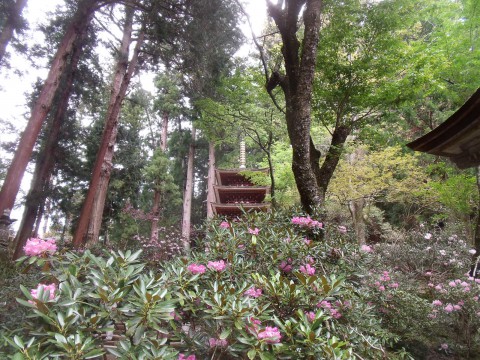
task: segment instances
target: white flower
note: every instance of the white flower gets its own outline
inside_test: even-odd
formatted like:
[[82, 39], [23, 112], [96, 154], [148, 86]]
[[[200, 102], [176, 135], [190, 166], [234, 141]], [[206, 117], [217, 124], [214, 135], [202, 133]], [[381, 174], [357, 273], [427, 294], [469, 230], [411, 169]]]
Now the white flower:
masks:
[[425, 239], [430, 240], [432, 238], [432, 234], [430, 233], [426, 233], [424, 237]]
[[444, 250], [440, 250], [439, 253], [443, 256], [447, 255], [446, 254], [446, 251]]
[[474, 249], [470, 249], [469, 252], [470, 254], [474, 255], [476, 252], [476, 250]]

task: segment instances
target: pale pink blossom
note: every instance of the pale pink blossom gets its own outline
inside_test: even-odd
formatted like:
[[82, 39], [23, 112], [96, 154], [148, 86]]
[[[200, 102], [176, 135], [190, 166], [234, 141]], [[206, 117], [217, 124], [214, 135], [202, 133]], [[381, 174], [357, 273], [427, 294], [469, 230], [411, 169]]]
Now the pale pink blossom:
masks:
[[444, 309], [445, 312], [449, 313], [453, 311], [454, 309], [453, 305], [451, 304], [447, 304], [447, 305]]
[[369, 253], [373, 252], [373, 249], [369, 246], [364, 244], [364, 245], [361, 246], [360, 249], [362, 252]]
[[385, 291], [385, 287], [383, 285], [377, 288], [379, 289], [377, 290], [381, 291]]
[[347, 233], [347, 228], [344, 226], [338, 226], [338, 231], [343, 234]]
[[27, 240], [27, 241], [23, 249], [27, 256], [39, 256], [45, 254], [52, 254], [56, 252], [57, 248], [55, 243], [55, 239], [45, 239], [45, 240], [38, 238], [31, 238]]
[[441, 306], [444, 304], [439, 300], [434, 300], [432, 303], [432, 305], [437, 306]]
[[271, 327], [267, 326], [264, 330], [259, 332], [257, 336], [258, 340], [264, 340], [266, 343], [271, 344], [275, 344], [280, 342], [282, 336], [279, 331], [279, 329], [275, 327]]
[[282, 261], [279, 266], [279, 269], [284, 272], [288, 273], [288, 272], [292, 271], [292, 269], [291, 260], [290, 262], [284, 261]]
[[424, 237], [425, 239], [430, 240], [432, 238], [432, 234], [430, 233], [426, 233]]
[[187, 356], [183, 354], [179, 354], [178, 360], [196, 360], [196, 359], [195, 355], [189, 355], [187, 358]]
[[226, 264], [224, 260], [220, 260], [218, 261], [209, 261], [207, 265], [208, 268], [219, 272], [223, 271], [226, 267]]
[[305, 237], [304, 242], [307, 246], [311, 244], [312, 242], [313, 241], [307, 238], [306, 239]]
[[303, 227], [314, 228], [323, 228], [323, 223], [317, 221], [312, 219], [308, 216], [306, 217], [293, 217], [291, 221], [293, 224], [298, 225]]
[[315, 268], [310, 265], [311, 264], [305, 264], [307, 265], [302, 265], [299, 270], [303, 273], [311, 276], [315, 274]]
[[471, 249], [470, 248], [469, 253], [473, 255], [476, 254], [476, 250], [475, 249]]
[[209, 341], [209, 346], [212, 348], [216, 347], [225, 348], [228, 346], [228, 343], [226, 339], [220, 339], [210, 338]]
[[226, 229], [230, 228], [230, 224], [226, 221], [222, 221], [220, 224], [220, 228]]
[[253, 229], [249, 228], [248, 230], [250, 234], [254, 235], [258, 235], [260, 230], [257, 228]]
[[246, 296], [250, 296], [256, 298], [257, 298], [262, 295], [262, 289], [258, 288], [259, 289], [256, 289], [253, 287], [244, 292], [245, 297]]
[[449, 284], [449, 286], [454, 287], [456, 286], [456, 282], [454, 281], [450, 281]]
[[190, 264], [187, 268], [192, 274], [201, 274], [205, 273], [206, 269], [207, 268], [203, 265], [199, 264], [192, 263], [194, 264]]
[[448, 344], [444, 343], [443, 342], [440, 346], [441, 349], [443, 350], [447, 350], [448, 348]]
[[315, 320], [316, 316], [315, 312], [311, 311], [307, 313], [306, 312], [306, 316], [309, 321], [312, 322]]
[[[37, 287], [36, 289], [32, 289], [31, 288], [30, 293], [33, 298], [38, 299], [38, 294], [41, 288], [43, 288], [43, 292], [46, 293], [48, 290], [49, 296], [49, 300], [54, 300], [55, 297], [56, 285], [55, 283], [51, 283], [50, 285], [41, 284], [41, 282]], [[35, 305], [35, 301], [29, 300], [28, 302]]]
[[390, 285], [388, 286], [395, 289], [399, 287], [399, 284], [395, 282], [395, 283], [388, 284]]

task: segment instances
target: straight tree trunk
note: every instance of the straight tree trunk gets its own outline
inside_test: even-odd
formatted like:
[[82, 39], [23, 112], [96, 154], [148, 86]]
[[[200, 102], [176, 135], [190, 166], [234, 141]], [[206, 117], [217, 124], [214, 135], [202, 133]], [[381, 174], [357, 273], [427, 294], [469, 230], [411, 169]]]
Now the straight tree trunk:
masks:
[[195, 126], [196, 125], [192, 124], [192, 136], [188, 155], [187, 172], [186, 183], [183, 202], [183, 210], [182, 233], [182, 237], [184, 241], [184, 246], [186, 251], [189, 252], [190, 250], [191, 221], [191, 212], [193, 189], [194, 163], [195, 148], [196, 132]]
[[[156, 186], [154, 190], [154, 196], [152, 208], [152, 213], [151, 230], [150, 241], [155, 243], [158, 239], [158, 224], [160, 216], [161, 189]], [[168, 124], [169, 116], [167, 112], [163, 113], [162, 125], [161, 142], [160, 147], [163, 152], [166, 152], [167, 146]]]
[[340, 160], [344, 147], [346, 140], [350, 133], [350, 128], [340, 125], [342, 126], [336, 126], [334, 131], [332, 135], [331, 143], [328, 151], [325, 157], [325, 159], [319, 171], [316, 175], [317, 182], [319, 186], [320, 191], [320, 195], [322, 202], [324, 202], [328, 186], [333, 176], [335, 170]]
[[[317, 151], [311, 144], [310, 134], [311, 122], [311, 103], [320, 25], [321, 0], [288, 0], [275, 3], [267, 0], [269, 15], [274, 19], [282, 38], [282, 50], [285, 66], [285, 75], [274, 72], [267, 85], [267, 90], [271, 91], [275, 86], [280, 85], [284, 93], [286, 104], [286, 120], [289, 137], [293, 152], [292, 168], [302, 205], [307, 212], [311, 213], [321, 202], [320, 192], [316, 179], [319, 163], [312, 163], [311, 159], [316, 157]], [[302, 45], [297, 37], [299, 15], [303, 8], [304, 33]]]
[[207, 191], [207, 218], [211, 218], [214, 216], [213, 209], [211, 204], [215, 202], [214, 186], [215, 182], [215, 144], [212, 140], [209, 143], [209, 153], [208, 168]]
[[88, 228], [91, 221], [98, 221], [98, 213], [95, 219], [91, 217], [95, 205], [94, 204], [95, 199], [101, 200], [104, 196], [97, 196], [97, 190], [101, 184], [102, 169], [105, 168], [104, 163], [106, 155], [112, 139], [112, 135], [116, 132], [121, 106], [125, 97], [128, 86], [138, 63], [138, 57], [145, 35], [143, 29], [139, 34], [133, 56], [129, 65], [128, 60], [128, 48], [131, 42], [131, 35], [134, 10], [133, 8], [126, 6], [126, 13], [125, 17], [126, 21], [121, 47], [114, 77], [104, 130], [93, 170], [88, 192], [84, 201], [80, 215], [79, 221], [73, 239], [73, 244], [76, 249], [88, 243], [90, 245], [98, 240], [98, 238], [89, 238]]
[[3, 60], [6, 52], [6, 49], [11, 40], [13, 36], [14, 31], [19, 29], [21, 24], [20, 25], [22, 11], [26, 4], [28, 0], [17, 0], [10, 11], [8, 15], [4, 26], [0, 34], [0, 62]]
[[22, 221], [15, 239], [15, 250], [13, 255], [13, 259], [19, 258], [22, 254], [24, 245], [30, 236], [38, 236], [37, 226], [34, 227], [35, 222], [41, 220], [45, 202], [46, 192], [49, 186], [50, 178], [54, 168], [56, 160], [55, 152], [57, 148], [60, 131], [65, 120], [65, 116], [67, 109], [79, 60], [82, 52], [83, 44], [85, 33], [83, 33], [72, 50], [72, 54], [70, 63], [68, 67], [68, 72], [62, 82], [63, 86], [61, 93], [58, 100], [56, 109], [46, 143], [38, 161], [36, 162], [31, 187], [28, 194]]
[[[477, 216], [475, 232], [474, 237], [474, 245], [476, 252], [475, 257], [476, 257], [480, 256], [480, 204], [478, 204]], [[476, 171], [476, 178], [477, 188], [479, 195], [479, 200], [480, 198], [480, 166], [477, 166]]]
[[359, 245], [363, 245], [366, 244], [366, 227], [364, 219], [364, 213], [363, 211], [365, 206], [365, 202], [366, 202], [364, 198], [358, 198], [360, 199], [350, 200], [349, 203], [349, 209], [352, 217], [353, 223], [354, 228], [357, 239]]
[[9, 168], [0, 193], [0, 214], [10, 214], [21, 185], [21, 181], [32, 154], [33, 149], [44, 121], [50, 110], [54, 96], [61, 82], [61, 78], [66, 70], [66, 63], [73, 46], [78, 37], [85, 33], [94, 13], [96, 9], [97, 1], [93, 0], [84, 0], [79, 3], [77, 10], [65, 33], [58, 49], [53, 59], [50, 70], [38, 98], [33, 107], [31, 116], [23, 133], [11, 164]]

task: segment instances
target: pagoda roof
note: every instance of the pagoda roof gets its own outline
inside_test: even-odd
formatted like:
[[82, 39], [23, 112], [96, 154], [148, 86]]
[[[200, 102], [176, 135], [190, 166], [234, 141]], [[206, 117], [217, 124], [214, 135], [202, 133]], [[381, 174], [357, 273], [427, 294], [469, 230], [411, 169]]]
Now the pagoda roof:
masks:
[[269, 203], [251, 203], [233, 204], [229, 204], [211, 203], [214, 214], [218, 215], [229, 216], [227, 217], [242, 216], [245, 212], [256, 211], [267, 211], [271, 208]]
[[243, 184], [243, 186], [252, 186], [253, 184], [240, 173], [244, 171], [262, 172], [266, 174], [269, 172], [269, 168], [255, 169], [239, 168], [237, 169], [215, 169], [215, 175], [217, 184], [222, 185], [234, 185], [234, 186]]
[[461, 169], [472, 167], [480, 165], [480, 87], [458, 110], [445, 121], [436, 128], [418, 139], [407, 144], [407, 146], [413, 150], [428, 153], [434, 155], [447, 157]]
[[[266, 194], [270, 193], [270, 186], [226, 186], [214, 185], [215, 197], [219, 203], [262, 203], [265, 199]], [[243, 201], [240, 199], [244, 199]]]

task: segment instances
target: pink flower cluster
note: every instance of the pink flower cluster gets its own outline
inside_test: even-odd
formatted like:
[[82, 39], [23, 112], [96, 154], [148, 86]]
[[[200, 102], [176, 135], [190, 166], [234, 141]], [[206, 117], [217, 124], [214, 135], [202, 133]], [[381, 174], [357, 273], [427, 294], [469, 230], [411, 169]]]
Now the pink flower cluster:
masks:
[[209, 344], [210, 348], [214, 348], [217, 347], [222, 348], [226, 348], [228, 345], [228, 343], [226, 339], [220, 339], [210, 338], [209, 340]]
[[341, 225], [342, 226], [338, 226], [337, 228], [339, 232], [343, 234], [347, 233], [347, 229], [346, 227]]
[[196, 356], [194, 355], [189, 355], [187, 358], [187, 356], [183, 354], [179, 354], [178, 360], [196, 360]]
[[222, 221], [220, 224], [220, 228], [225, 229], [226, 229], [230, 228], [230, 224], [226, 221]]
[[393, 289], [397, 289], [400, 285], [396, 282], [392, 282], [388, 283], [391, 279], [391, 278], [388, 271], [383, 271], [382, 275], [380, 277], [380, 281], [376, 281], [374, 284], [380, 292], [381, 291], [385, 291], [387, 286]]
[[363, 244], [360, 248], [360, 251], [367, 253], [369, 253], [373, 252], [373, 251], [372, 247], [369, 246], [364, 244], [364, 246]]
[[309, 264], [308, 263], [305, 265], [300, 266], [300, 272], [301, 272], [307, 275], [311, 276], [315, 274], [315, 270], [317, 270]]
[[306, 216], [308, 217], [293, 217], [291, 221], [292, 223], [293, 224], [298, 225], [302, 227], [313, 228], [318, 228], [322, 229], [324, 224], [316, 220], [311, 219], [310, 216]]
[[321, 308], [332, 316], [333, 318], [338, 319], [342, 316], [340, 312], [328, 301], [326, 300], [320, 301], [317, 305], [318, 308]]
[[187, 268], [192, 274], [201, 274], [205, 273], [206, 269], [207, 268], [203, 265], [199, 264], [192, 263], [194, 264], [190, 264]]
[[256, 289], [253, 287], [244, 292], [244, 296], [250, 296], [256, 298], [257, 298], [262, 295], [262, 289], [258, 288], [259, 289]]
[[284, 272], [287, 273], [291, 272], [292, 270], [292, 265], [291, 265], [293, 260], [290, 258], [289, 257], [286, 261], [282, 261], [279, 266], [279, 269]]
[[224, 260], [221, 260], [217, 261], [209, 261], [207, 265], [208, 268], [215, 271], [219, 272], [223, 271], [226, 267], [226, 264]]
[[282, 335], [281, 334], [278, 328], [274, 327], [270, 327], [268, 326], [263, 330], [259, 332], [258, 331], [257, 337], [259, 340], [263, 340], [267, 343], [270, 344], [275, 344], [280, 343]]
[[[55, 298], [56, 284], [52, 283], [49, 285], [42, 284], [40, 283], [37, 287], [36, 289], [32, 289], [31, 288], [30, 293], [33, 298], [38, 299], [38, 294], [41, 288], [43, 288], [43, 292], [46, 293], [48, 290], [49, 294], [49, 300], [53, 300]], [[30, 300], [29, 299], [29, 303], [35, 304], [35, 302]]]
[[249, 228], [248, 231], [250, 234], [254, 235], [258, 235], [260, 230], [257, 228], [253, 229]]
[[22, 248], [27, 256], [37, 256], [48, 253], [52, 254], [56, 252], [57, 248], [55, 243], [55, 239], [47, 239], [43, 240], [39, 238], [31, 238], [27, 240], [26, 245]]

